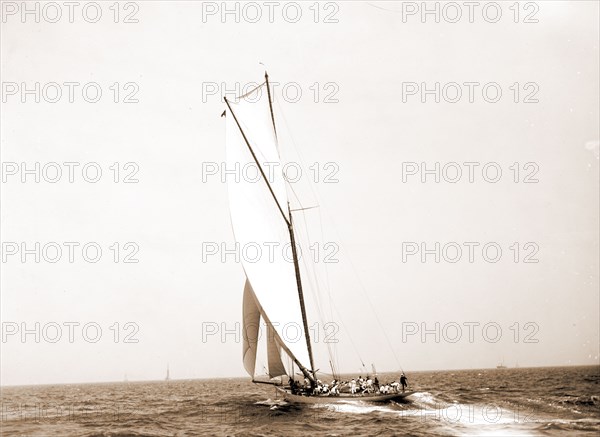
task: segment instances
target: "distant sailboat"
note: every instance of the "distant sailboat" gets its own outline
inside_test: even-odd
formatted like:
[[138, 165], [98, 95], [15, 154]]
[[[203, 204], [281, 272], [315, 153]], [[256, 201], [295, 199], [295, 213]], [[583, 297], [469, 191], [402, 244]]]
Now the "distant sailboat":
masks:
[[508, 367], [504, 365], [504, 359], [503, 359], [500, 364], [499, 364], [495, 367], [498, 369], [505, 369]]
[[169, 381], [170, 379], [170, 374], [169, 367], [167, 364], [167, 367], [165, 381]]
[[[258, 178], [251, 180], [247, 178], [228, 178], [228, 182], [231, 220], [235, 238], [240, 247], [271, 245], [278, 243], [277, 248], [291, 247], [293, 262], [280, 251], [257, 260], [241, 259], [246, 278], [243, 294], [243, 365], [255, 383], [273, 384], [286, 399], [305, 403], [345, 401], [352, 399], [375, 401], [384, 401], [402, 398], [411, 393], [397, 391], [387, 394], [373, 392], [358, 396], [343, 391], [336, 396], [316, 395], [314, 389], [319, 384], [310, 335], [294, 226], [294, 219], [288, 198], [285, 178], [283, 174], [268, 77], [265, 72], [265, 81], [250, 92], [232, 102], [225, 98], [227, 169], [257, 167]], [[259, 346], [266, 355], [265, 375], [259, 375], [256, 371]], [[299, 334], [292, 339], [286, 336], [285, 327], [292, 324], [299, 328]], [[266, 326], [266, 336], [258, 333], [261, 319]], [[296, 379], [298, 369], [306, 383], [305, 388]], [[331, 359], [329, 364], [336, 376]]]

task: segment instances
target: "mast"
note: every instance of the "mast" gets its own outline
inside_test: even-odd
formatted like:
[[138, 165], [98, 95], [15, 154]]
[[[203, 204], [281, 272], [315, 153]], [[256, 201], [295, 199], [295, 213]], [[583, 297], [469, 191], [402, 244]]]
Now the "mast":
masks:
[[[294, 234], [292, 213], [288, 201], [288, 215], [289, 219], [287, 221], [294, 263], [297, 286], [302, 317], [310, 363], [310, 366], [313, 378], [310, 379], [312, 384], [316, 383], [315, 369], [311, 343], [305, 306], [300, 270]], [[265, 79], [271, 115], [275, 136], [277, 139], [277, 134], [276, 130], [268, 77], [266, 70], [265, 72]]]

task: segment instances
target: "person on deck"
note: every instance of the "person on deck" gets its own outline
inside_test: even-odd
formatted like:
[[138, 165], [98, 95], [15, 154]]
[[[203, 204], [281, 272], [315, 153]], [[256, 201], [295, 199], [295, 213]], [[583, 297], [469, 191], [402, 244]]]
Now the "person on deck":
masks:
[[297, 386], [296, 381], [292, 378], [290, 376], [288, 383], [289, 381], [290, 390], [293, 395], [297, 394]]
[[407, 378], [403, 372], [400, 378], [400, 383], [402, 387], [402, 392], [404, 392], [406, 387], [408, 387], [408, 383]]
[[337, 381], [334, 379], [331, 384], [331, 387], [329, 391], [329, 395], [332, 396], [338, 396], [339, 394], [338, 385], [338, 381]]
[[308, 395], [312, 395], [314, 392], [315, 387], [311, 381], [308, 377], [305, 377], [304, 379], [304, 383], [303, 388], [304, 392]]
[[351, 394], [356, 394], [356, 391], [357, 387], [355, 379], [352, 379], [350, 382], [350, 386]]
[[373, 390], [373, 382], [369, 376], [367, 376], [367, 379], [365, 383], [365, 388], [363, 392], [363, 393], [368, 392], [366, 393], [371, 393]]
[[314, 389], [314, 393], [318, 395], [322, 394], [323, 388], [321, 380], [317, 380], [316, 383], [316, 385]]
[[365, 381], [362, 377], [362, 375], [360, 375], [357, 381], [358, 389], [358, 390], [363, 391], [365, 388]]

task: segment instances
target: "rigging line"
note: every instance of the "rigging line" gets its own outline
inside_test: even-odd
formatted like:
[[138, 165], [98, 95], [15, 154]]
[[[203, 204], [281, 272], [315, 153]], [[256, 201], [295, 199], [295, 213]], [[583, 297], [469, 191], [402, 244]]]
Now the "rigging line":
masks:
[[[293, 186], [287, 179], [284, 174], [284, 180], [286, 181], [289, 188], [300, 207], [300, 209], [295, 210], [298, 211], [303, 211], [303, 219], [302, 221], [306, 232], [305, 237], [308, 242], [310, 248], [310, 239], [307, 225], [306, 221], [306, 217], [304, 213], [304, 210], [309, 208], [304, 208], [300, 199]], [[311, 286], [311, 290], [317, 304], [317, 308], [320, 314], [321, 320], [323, 323], [323, 318], [321, 314], [321, 310], [319, 302], [320, 301], [319, 297], [315, 294], [315, 290]], [[310, 271], [306, 264], [306, 260], [307, 259], [303, 258], [303, 263], [305, 267], [306, 272], [309, 273]], [[316, 272], [312, 271], [315, 277], [315, 281], [317, 284], [318, 289], [318, 281], [316, 281]], [[298, 227], [294, 228], [298, 231], [301, 229]], [[308, 280], [311, 280], [310, 275]], [[301, 247], [301, 240], [299, 244]], [[313, 270], [315, 267], [313, 263]], [[290, 212], [294, 211], [290, 209]], [[295, 148], [297, 152], [297, 148], [295, 147]]]
[[[294, 197], [298, 203], [300, 207], [299, 210], [301, 210], [305, 209], [301, 202], [300, 198], [294, 189], [293, 186], [287, 179], [284, 174], [284, 180], [286, 181], [287, 185], [292, 193]], [[295, 210], [290, 210], [293, 211]]]
[[[331, 285], [330, 281], [329, 270], [326, 263], [324, 267], [325, 275], [325, 285], [327, 292], [329, 304], [330, 316], [331, 320], [333, 320], [333, 301], [331, 291]], [[325, 232], [324, 234], [322, 215], [321, 211], [319, 209], [318, 213], [320, 229], [321, 235], [324, 239]], [[335, 352], [335, 361], [337, 361], [338, 355], [337, 343], [335, 342], [333, 347]], [[336, 364], [339, 369], [339, 362], [336, 362]]]
[[[243, 133], [248, 132], [252, 135], [252, 129], [242, 120], [236, 119], [235, 115], [234, 118], [239, 128]], [[245, 98], [259, 89], [263, 86], [265, 86], [265, 81], [262, 84], [245, 94], [236, 98], [238, 101]], [[253, 149], [254, 153], [263, 161], [268, 162], [266, 157], [261, 149], [257, 147], [257, 150]], [[274, 136], [275, 143], [278, 155], [279, 155], [279, 147], [276, 135]], [[224, 100], [232, 105], [236, 105], [240, 102], [232, 102], [228, 100], [225, 95]], [[232, 108], [228, 106], [233, 116]], [[258, 162], [255, 163], [258, 165]], [[226, 113], [226, 111], [223, 112]]]
[[[285, 127], [288, 133], [292, 143], [292, 145], [297, 154], [300, 161], [301, 167], [306, 167], [300, 149], [297, 144], [292, 134], [284, 112], [279, 102], [275, 102], [278, 105], [279, 113], [283, 119]], [[293, 185], [290, 183], [284, 175], [284, 179], [285, 179], [294, 197], [300, 206], [300, 208], [291, 211], [302, 211], [306, 210], [319, 207], [319, 202], [317, 201], [317, 205], [309, 207], [304, 207], [300, 198], [294, 189]], [[306, 235], [310, 245], [310, 239], [308, 229], [306, 222], [306, 216], [303, 211], [303, 213], [304, 220], [303, 220], [306, 231]], [[316, 201], [318, 198], [309, 180], [308, 185]], [[315, 274], [315, 278], [317, 278], [316, 271]], [[320, 234], [323, 236], [323, 233]], [[314, 264], [313, 267], [314, 270]]]
[[[321, 302], [321, 296], [323, 294], [319, 279], [320, 276], [317, 272], [315, 263], [311, 263], [312, 267], [312, 271], [317, 291], [317, 295], [313, 292], [321, 320], [323, 323], [325, 319]], [[329, 318], [332, 322], [334, 320], [332, 308], [333, 304], [333, 300], [331, 294], [331, 290], [329, 278], [329, 272], [325, 264], [324, 268], [326, 276], [326, 280], [325, 289], [327, 293], [326, 297], [329, 303]], [[331, 360], [335, 361], [335, 365], [339, 370], [339, 363], [337, 351], [337, 344], [333, 342], [333, 351], [329, 342], [327, 345], [329, 355]], [[309, 248], [312, 247], [312, 243], [307, 223], [305, 210], [312, 208], [301, 208], [297, 210], [303, 212], [303, 223]], [[322, 240], [324, 237], [321, 214], [319, 210], [320, 234]], [[309, 271], [305, 263], [306, 270]], [[295, 195], [297, 194], [292, 189]]]
[[[330, 305], [330, 309], [332, 313], [332, 321], [333, 319], [333, 309], [338, 316], [337, 318], [341, 323], [344, 330], [348, 336], [354, 350], [364, 368], [364, 362], [355, 343], [354, 342], [351, 335], [351, 331], [346, 326], [341, 315], [336, 307], [333, 299], [331, 299], [331, 295], [329, 295]], [[322, 310], [318, 304], [317, 309], [319, 313], [319, 317], [323, 320]], [[335, 354], [332, 358], [337, 361], [337, 357]], [[336, 367], [339, 369], [339, 360]], [[304, 261], [306, 268], [306, 260], [302, 260]], [[309, 281], [312, 278], [309, 276]], [[336, 345], [334, 342], [334, 348]], [[317, 282], [318, 285], [318, 279]], [[329, 342], [328, 345], [329, 348]]]
[[[304, 256], [302, 259], [305, 270], [307, 274], [306, 276], [309, 282], [310, 288], [315, 302], [318, 315], [320, 322], [324, 325], [325, 319], [322, 308], [319, 283], [318, 276], [316, 270], [315, 263], [308, 262]], [[310, 238], [308, 233], [308, 229], [306, 225], [306, 221], [304, 220], [304, 226], [306, 231], [306, 235], [301, 235], [301, 237], [305, 237], [309, 244], [310, 249]], [[327, 347], [330, 358], [333, 359], [332, 352], [329, 342], [327, 342]], [[312, 271], [308, 268], [309, 263], [312, 267]], [[301, 229], [298, 229], [299, 232], [302, 232]]]
[[348, 257], [349, 261], [355, 272], [355, 276], [356, 276], [360, 286], [363, 291], [364, 296], [365, 295], [383, 333], [385, 338], [398, 366], [402, 369], [402, 367], [395, 351], [379, 317], [369, 297], [363, 284], [351, 259]]
[[242, 95], [236, 97], [236, 101], [237, 99], [238, 101], [245, 98], [259, 89], [264, 85], [265, 85], [265, 82], [263, 82], [259, 84], [254, 88], [248, 92]]
[[[263, 82], [248, 92], [240, 96], [236, 97], [236, 101], [230, 102], [233, 106], [239, 104], [239, 101], [246, 98], [248, 96], [258, 90], [262, 87], [266, 85], [266, 82]], [[252, 132], [252, 129], [242, 120], [236, 120], [239, 122], [238, 126], [243, 127], [245, 132]], [[263, 161], [266, 161], [267, 158], [264, 155], [263, 151], [259, 148], [254, 152], [259, 154]], [[275, 138], [276, 148], [279, 156], [279, 146], [275, 132]], [[224, 96], [224, 100], [227, 100], [226, 96]], [[226, 110], [222, 115], [226, 114]]]
[[304, 210], [314, 209], [319, 207], [319, 205], [315, 205], [315, 206], [299, 208], [297, 209], [291, 209], [291, 212], [306, 211]]
[[[364, 361], [352, 337], [351, 332], [347, 327], [343, 320], [343, 319], [330, 294], [328, 295], [329, 299], [331, 315], [331, 321], [337, 319], [341, 324], [345, 333], [346, 333], [355, 352], [364, 368]], [[316, 304], [319, 318], [322, 324], [324, 321], [324, 316], [322, 311], [322, 307], [319, 296], [315, 292], [314, 288], [320, 290], [317, 272], [313, 272], [313, 276], [309, 275], [306, 276], [311, 286], [311, 290]], [[337, 351], [332, 351], [330, 342], [327, 342], [327, 347], [330, 358], [336, 362], [335, 367], [339, 370], [339, 360], [337, 355]], [[306, 272], [310, 274], [306, 259], [302, 259]], [[333, 310], [338, 316], [334, 319], [333, 314]], [[336, 348], [338, 344], [334, 343], [334, 348]]]
[[[278, 100], [275, 103], [279, 109], [278, 113], [283, 122], [290, 139], [293, 147], [297, 154], [301, 164], [304, 166], [304, 160], [302, 153], [295, 140], [282, 107]], [[334, 309], [348, 336], [357, 355], [364, 367], [364, 363], [353, 340], [352, 339], [350, 330], [348, 330], [337, 308], [333, 302], [331, 295], [331, 288], [329, 282], [329, 273], [326, 268], [328, 282], [327, 291], [329, 299], [331, 303], [330, 308]], [[307, 183], [308, 186], [313, 196], [317, 200], [316, 204], [320, 204], [318, 195], [312, 183]], [[288, 186], [292, 192], [292, 193], [302, 208], [302, 203], [299, 198], [292, 185], [286, 180]], [[323, 230], [322, 221], [322, 216], [319, 210], [321, 225], [321, 231]], [[391, 345], [388, 338], [388, 344], [391, 349]], [[398, 360], [392, 348], [392, 350], [398, 363]], [[373, 305], [369, 302], [372, 309], [373, 309]], [[380, 328], [382, 323], [379, 320]], [[364, 292], [364, 285], [363, 287], [363, 294]]]
[[[402, 367], [389, 338], [377, 313], [371, 301], [364, 285], [361, 280], [357, 270], [352, 260], [348, 251], [346, 250], [348, 260], [353, 270], [355, 276], [363, 294], [367, 301], [376, 319], [390, 349], [396, 361], [397, 364], [401, 369]], [[337, 227], [333, 218], [334, 217], [329, 216], [335, 228]], [[341, 243], [341, 239], [339, 239], [340, 243], [340, 247], [344, 247]]]
[[[303, 259], [304, 266], [307, 273], [312, 273], [312, 277], [307, 275], [310, 281], [311, 289], [318, 311], [320, 320], [324, 327], [325, 319], [321, 302], [322, 288], [320, 285], [319, 276], [317, 272], [315, 263], [310, 263], [312, 267], [312, 272], [308, 267], [306, 260]], [[309, 254], [312, 246], [312, 240], [311, 240], [306, 218], [306, 214], [304, 211], [308, 208], [301, 208], [303, 218], [302, 222], [305, 229], [299, 228], [295, 228], [299, 231], [304, 231], [302, 235], [303, 239], [308, 243], [309, 249]], [[336, 362], [336, 365], [339, 369], [339, 362], [337, 358], [337, 350], [336, 345], [334, 342], [333, 351], [331, 344], [327, 341], [327, 348], [330, 359]], [[326, 288], [327, 296], [330, 306], [330, 319], [333, 323], [333, 314], [331, 310], [332, 301], [329, 287]], [[321, 232], [321, 236], [323, 236], [323, 232]]]
[[[377, 313], [367, 293], [364, 285], [358, 275], [357, 270], [350, 257], [348, 256], [349, 260], [362, 292], [366, 298], [372, 311], [376, 318], [381, 330], [382, 330], [389, 348], [393, 355], [398, 366], [402, 369], [401, 365], [389, 338]], [[287, 128], [294, 147], [299, 156], [300, 160], [303, 161], [300, 151], [291, 133], [284, 113], [280, 107], [280, 112]], [[318, 196], [312, 186], [312, 184], [308, 184], [311, 191], [318, 201]], [[300, 201], [292, 186], [288, 183], [295, 197]], [[331, 216], [330, 217], [335, 228], [336, 227], [335, 222]], [[328, 287], [328, 291], [330, 291], [330, 287]], [[334, 308], [334, 305], [330, 306]]]
[[[291, 141], [293, 147], [297, 154], [302, 166], [306, 168], [305, 161], [300, 148], [298, 146], [293, 135], [281, 104], [278, 101], [274, 103], [278, 106], [278, 113], [283, 121], [283, 123]], [[332, 309], [334, 305], [331, 293], [331, 286], [329, 278], [329, 271], [325, 265], [326, 276], [327, 280], [326, 289], [330, 306], [330, 313], [332, 321], [334, 319]], [[309, 181], [308, 185], [313, 197], [316, 201], [317, 205], [320, 205], [319, 197], [312, 183]], [[292, 192], [293, 195], [302, 208], [302, 202], [291, 184], [286, 180], [287, 184]], [[322, 238], [324, 235], [322, 214], [319, 210], [319, 216]], [[334, 358], [337, 362], [337, 344], [333, 344], [336, 351]], [[349, 337], [351, 337], [350, 330], [345, 329]], [[339, 368], [339, 361], [338, 366]]]
[[[324, 326], [324, 318], [319, 304], [318, 303], [318, 299], [315, 295], [314, 290], [313, 291], [313, 296], [315, 297], [315, 301], [317, 304], [317, 311], [319, 319], [322, 325]], [[327, 342], [323, 341], [326, 343], [327, 351], [330, 359], [331, 361], [334, 357], [332, 356], [332, 352], [330, 342], [326, 341]], [[306, 265], [306, 261], [305, 263], [305, 268], [308, 272], [308, 268]], [[308, 281], [312, 283], [312, 279], [310, 277]]]
[[[280, 114], [290, 138], [295, 151], [298, 155], [301, 165], [304, 166], [305, 161], [300, 149], [297, 144], [293, 136], [284, 112], [278, 100], [275, 103], [279, 109], [278, 114]], [[308, 185], [315, 199], [319, 199], [311, 183], [308, 184]]]
[[[311, 263], [312, 267], [312, 272], [314, 276], [316, 287], [318, 297], [317, 302], [319, 314], [324, 327], [325, 325], [325, 319], [323, 311], [323, 306], [321, 302], [321, 298], [323, 294], [318, 275], [316, 267], [316, 263]], [[333, 349], [330, 342], [327, 342], [327, 347], [330, 359], [331, 360], [336, 362], [334, 366], [339, 369], [337, 357], [337, 350], [334, 351], [336, 345], [337, 344], [333, 343]], [[306, 214], [303, 209], [303, 221], [306, 234], [306, 238], [308, 242], [310, 248], [312, 244], [306, 218]], [[331, 295], [327, 287], [327, 295], [330, 307], [330, 321], [333, 322], [334, 321], [331, 310], [331, 303], [332, 305]], [[320, 235], [323, 237], [323, 234]]]
[[389, 9], [384, 8], [373, 4], [369, 2], [366, 2], [366, 4], [377, 9], [383, 10], [385, 11], [397, 13], [401, 13], [401, 11], [400, 11]]
[[[315, 263], [310, 263], [312, 267], [312, 272], [308, 267], [306, 259], [303, 259], [303, 263], [307, 274], [312, 273], [313, 277], [307, 275], [309, 279], [311, 287], [311, 291], [317, 307], [318, 313], [321, 323], [324, 325], [325, 318], [323, 313], [321, 301], [321, 294], [322, 294]], [[306, 218], [306, 214], [304, 211], [312, 208], [301, 208], [298, 211], [302, 211], [304, 231], [305, 231], [304, 238], [308, 243], [309, 247], [309, 251], [312, 244]], [[328, 353], [330, 360], [338, 361], [328, 341], [327, 346]], [[291, 184], [288, 183], [290, 189], [300, 205], [302, 207], [301, 200]], [[327, 289], [330, 301], [331, 301], [331, 297], [328, 289]], [[297, 231], [301, 231], [301, 228], [297, 227]]]
[[[325, 318], [322, 310], [321, 297], [322, 292], [319, 283], [318, 275], [316, 269], [315, 263], [310, 263], [312, 267], [312, 272], [309, 268], [307, 264], [306, 258], [303, 258], [303, 264], [309, 281], [311, 292], [317, 308], [319, 318], [322, 324], [324, 325]], [[302, 234], [299, 243], [302, 247], [302, 240], [307, 241], [309, 245], [309, 253], [310, 251], [311, 241], [305, 214], [304, 208], [301, 208], [302, 212], [304, 229], [301, 227], [296, 227], [297, 231]], [[330, 360], [335, 360], [336, 358], [329, 343], [327, 343], [327, 349]], [[289, 182], [288, 184], [292, 192], [300, 204], [301, 204], [299, 197]]]
[[338, 315], [338, 319], [339, 319], [344, 329], [348, 334], [348, 337], [354, 349], [354, 350], [358, 357], [362, 365], [364, 366], [364, 363], [359, 351], [350, 334], [349, 335], [350, 331], [347, 328], [340, 315], [338, 309], [334, 306], [335, 311]]
[[[286, 130], [288, 133], [292, 143], [294, 149], [298, 155], [302, 167], [306, 167], [304, 157], [303, 159], [302, 153], [295, 140], [293, 136], [286, 117], [285, 118], [285, 113], [279, 102], [276, 102], [282, 119], [283, 119]], [[313, 196], [316, 201], [316, 205], [315, 207], [319, 207], [320, 205], [319, 197], [316, 192], [310, 180], [307, 184]], [[294, 196], [298, 202], [302, 209], [309, 209], [314, 207], [303, 207], [302, 203], [299, 198], [292, 185], [288, 182], [288, 186], [289, 186]], [[326, 272], [327, 276], [327, 290], [330, 301], [331, 299], [331, 289], [329, 281], [329, 273], [327, 268], [325, 267]], [[324, 236], [322, 221], [322, 215], [319, 210], [319, 217], [321, 232], [321, 236]]]

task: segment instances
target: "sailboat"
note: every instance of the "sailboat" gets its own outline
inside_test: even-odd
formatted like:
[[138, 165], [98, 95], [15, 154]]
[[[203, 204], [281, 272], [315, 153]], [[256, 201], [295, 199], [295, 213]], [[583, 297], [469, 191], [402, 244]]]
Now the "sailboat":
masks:
[[[278, 139], [268, 74], [265, 72], [265, 80], [254, 89], [234, 100], [224, 99], [227, 107], [221, 116], [226, 116], [226, 163], [228, 169], [244, 169], [249, 166], [257, 169], [257, 178], [228, 178], [228, 186], [231, 220], [235, 239], [240, 247], [257, 246], [261, 247], [274, 246], [276, 250], [257, 259], [240, 258], [246, 277], [243, 293], [242, 308], [243, 365], [254, 383], [272, 384], [286, 400], [305, 403], [327, 403], [352, 399], [364, 401], [386, 401], [407, 397], [411, 392], [352, 394], [343, 389], [334, 396], [315, 393], [326, 373], [316, 369], [310, 333], [294, 225], [294, 210], [291, 209], [286, 186], [287, 182], [282, 170]], [[260, 349], [263, 360], [266, 354], [266, 366], [256, 365]], [[266, 328], [266, 333], [260, 331], [261, 320]], [[289, 326], [298, 328], [290, 335]], [[283, 250], [286, 246], [291, 252]]]
[[170, 372], [168, 364], [167, 367], [165, 381], [169, 381], [170, 379]]

